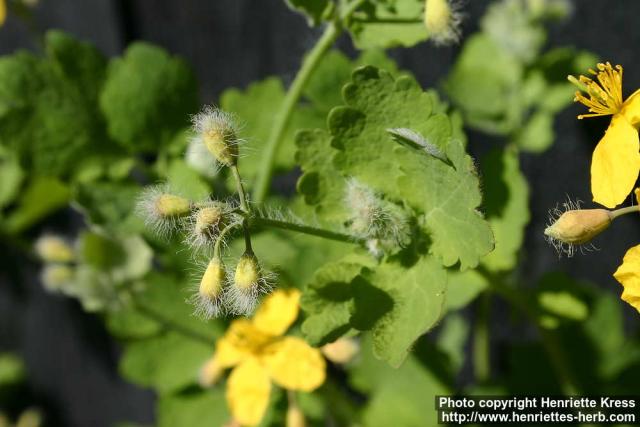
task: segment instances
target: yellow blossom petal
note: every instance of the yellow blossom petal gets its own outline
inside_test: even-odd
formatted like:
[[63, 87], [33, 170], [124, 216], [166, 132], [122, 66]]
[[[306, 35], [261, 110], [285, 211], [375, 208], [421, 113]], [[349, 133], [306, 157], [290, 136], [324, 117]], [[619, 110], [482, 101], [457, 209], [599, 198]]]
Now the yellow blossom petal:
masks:
[[217, 341], [215, 354], [219, 365], [224, 368], [234, 366], [250, 357], [260, 354], [265, 347], [271, 342], [272, 337], [259, 330], [247, 319], [239, 319], [233, 321], [224, 336]]
[[626, 118], [628, 122], [637, 128], [640, 124], [640, 90], [638, 90], [626, 99], [622, 107], [620, 114]]
[[300, 290], [294, 289], [289, 289], [287, 290], [277, 290], [264, 299], [253, 318], [253, 323], [255, 327], [268, 334], [275, 336], [282, 336], [286, 331], [297, 318], [299, 311]]
[[6, 9], [6, 4], [5, 0], [0, 0], [0, 25], [1, 27], [4, 23], [6, 19], [7, 10]]
[[640, 159], [638, 131], [621, 115], [614, 115], [610, 125], [605, 134], [596, 147], [593, 154], [591, 168], [591, 183], [593, 200], [609, 208], [613, 208], [621, 204], [634, 187], [640, 168]]
[[248, 426], [254, 426], [259, 424], [263, 417], [268, 405], [271, 385], [267, 371], [264, 368], [255, 358], [251, 358], [234, 368], [229, 377], [227, 382], [226, 397], [229, 408], [232, 415], [240, 424]]
[[628, 250], [624, 257], [622, 265], [617, 270], [614, 274], [614, 276], [622, 285], [624, 289], [620, 299], [630, 304], [640, 312], [640, 244]]
[[634, 191], [635, 199], [636, 199], [636, 203], [640, 205], [640, 188], [636, 188]]
[[290, 390], [311, 391], [322, 385], [325, 380], [326, 371], [326, 363], [319, 350], [311, 347], [302, 339], [295, 337], [285, 337], [271, 345], [263, 355], [262, 360], [274, 382], [284, 388]]

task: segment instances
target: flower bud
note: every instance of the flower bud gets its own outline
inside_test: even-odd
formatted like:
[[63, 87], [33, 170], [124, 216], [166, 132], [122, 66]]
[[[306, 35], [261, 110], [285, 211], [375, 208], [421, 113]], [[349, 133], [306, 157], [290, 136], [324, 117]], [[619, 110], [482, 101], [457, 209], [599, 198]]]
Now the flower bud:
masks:
[[350, 362], [359, 352], [359, 344], [354, 338], [340, 338], [339, 339], [331, 343], [324, 345], [321, 349], [324, 356], [329, 360], [337, 364], [345, 364]]
[[579, 209], [577, 210], [569, 210], [565, 212], [552, 224], [545, 229], [544, 234], [551, 238], [567, 244], [582, 244], [588, 242], [607, 228], [610, 224], [612, 219], [610, 211], [603, 209]]
[[155, 201], [157, 211], [161, 216], [171, 218], [183, 216], [190, 212], [190, 201], [177, 195], [167, 194], [161, 194]]
[[298, 405], [290, 403], [287, 410], [286, 419], [286, 427], [306, 427], [306, 422], [304, 414]]
[[147, 225], [160, 235], [168, 234], [176, 228], [180, 219], [189, 215], [191, 211], [191, 202], [187, 199], [177, 195], [170, 193], [168, 188], [164, 185], [147, 187], [140, 195], [136, 208], [138, 215], [142, 217]]
[[229, 114], [214, 107], [208, 106], [192, 118], [193, 126], [196, 133], [196, 140], [200, 141], [220, 164], [230, 167], [236, 165], [237, 161], [239, 140], [237, 136], [238, 128], [232, 116]]
[[219, 316], [222, 312], [222, 300], [224, 287], [226, 276], [224, 265], [219, 258], [215, 257], [210, 260], [204, 273], [200, 281], [197, 294], [193, 302], [196, 306], [196, 314], [208, 319]]
[[74, 261], [75, 257], [75, 253], [74, 250], [69, 243], [59, 236], [49, 235], [44, 235], [37, 239], [35, 246], [35, 250], [37, 254], [43, 261], [47, 262], [68, 263]]
[[232, 310], [237, 314], [249, 314], [253, 312], [258, 302], [259, 296], [270, 291], [271, 287], [269, 282], [271, 278], [267, 272], [263, 271], [255, 255], [251, 252], [245, 252], [239, 259], [235, 269], [233, 280], [233, 286], [230, 287], [228, 297], [232, 306]]
[[438, 45], [445, 45], [457, 42], [460, 36], [460, 30], [461, 16], [456, 5], [452, 4], [449, 0], [425, 0], [424, 23], [431, 39]]
[[73, 268], [63, 264], [49, 264], [44, 267], [41, 274], [41, 279], [43, 284], [46, 289], [52, 292], [62, 292], [73, 281], [75, 272]]
[[207, 388], [211, 387], [216, 384], [222, 375], [223, 370], [218, 361], [217, 357], [214, 355], [204, 363], [200, 370], [198, 381], [201, 387]]

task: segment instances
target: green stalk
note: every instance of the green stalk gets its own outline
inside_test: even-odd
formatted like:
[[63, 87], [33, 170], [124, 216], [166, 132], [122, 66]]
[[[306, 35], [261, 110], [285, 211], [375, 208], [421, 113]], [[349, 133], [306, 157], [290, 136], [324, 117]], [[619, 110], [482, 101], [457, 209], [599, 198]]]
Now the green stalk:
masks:
[[611, 216], [611, 220], [613, 220], [618, 217], [629, 213], [639, 213], [640, 211], [640, 205], [634, 205], [636, 206], [631, 206], [611, 211], [610, 210]]
[[240, 202], [240, 206], [242, 211], [246, 213], [251, 212], [249, 207], [244, 189], [237, 165], [231, 166], [231, 168], [234, 179], [236, 183], [236, 188]]
[[350, 243], [364, 243], [363, 239], [353, 236], [319, 228], [289, 222], [266, 218], [258, 217], [253, 217], [248, 220], [252, 226], [277, 228], [320, 237], [327, 239]]
[[475, 329], [473, 344], [473, 364], [476, 381], [481, 384], [487, 382], [490, 377], [490, 352], [489, 327], [490, 293], [484, 292], [480, 297], [477, 308], [477, 316], [474, 323]]
[[301, 97], [303, 89], [324, 56], [332, 46], [343, 31], [343, 21], [349, 19], [356, 9], [363, 4], [365, 0], [355, 0], [347, 6], [342, 15], [337, 17], [328, 24], [323, 34], [312, 49], [304, 59], [299, 70], [287, 92], [284, 100], [277, 114], [267, 142], [253, 192], [253, 201], [259, 204], [263, 202], [269, 190], [273, 172], [275, 157], [283, 138], [284, 132]]

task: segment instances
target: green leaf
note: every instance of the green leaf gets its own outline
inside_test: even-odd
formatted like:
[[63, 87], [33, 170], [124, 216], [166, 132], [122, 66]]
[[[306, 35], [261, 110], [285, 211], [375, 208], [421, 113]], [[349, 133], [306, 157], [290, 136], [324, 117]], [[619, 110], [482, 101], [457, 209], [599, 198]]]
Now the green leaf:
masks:
[[314, 26], [319, 24], [327, 14], [334, 6], [333, 2], [329, 0], [285, 0], [286, 4], [292, 9], [297, 11], [307, 16], [309, 24]]
[[453, 311], [461, 309], [465, 307], [469, 304], [484, 290], [489, 286], [486, 278], [481, 274], [474, 270], [467, 270], [462, 272], [458, 271], [448, 271], [448, 284], [446, 296], [446, 307], [447, 311]]
[[20, 52], [0, 59], [0, 144], [10, 147], [19, 155], [22, 165], [40, 175], [68, 175], [85, 156], [109, 150], [103, 120], [98, 110], [96, 101], [104, 79], [106, 60], [93, 46], [79, 42], [59, 31], [49, 31], [45, 38], [45, 57], [41, 58], [26, 52]]
[[0, 353], [0, 387], [9, 385], [13, 385], [21, 382], [25, 379], [26, 375], [25, 367], [23, 362], [17, 355], [10, 353]]
[[176, 427], [180, 426], [201, 427], [221, 426], [226, 424], [229, 420], [229, 416], [225, 399], [221, 389], [217, 389], [201, 391], [191, 390], [178, 394], [162, 395], [158, 401], [157, 414], [157, 427]]
[[21, 185], [25, 177], [25, 172], [20, 165], [16, 156], [11, 152], [0, 147], [0, 208], [3, 208], [12, 202], [18, 194]]
[[169, 166], [167, 173], [167, 180], [169, 187], [181, 196], [194, 200], [206, 199], [211, 190], [209, 186], [199, 173], [188, 165], [181, 159], [175, 159]]
[[71, 195], [70, 189], [57, 179], [50, 177], [34, 177], [28, 185], [17, 201], [16, 206], [8, 215], [4, 224], [5, 230], [10, 233], [20, 233], [41, 220], [48, 215], [57, 210], [67, 205], [70, 199]]
[[190, 114], [194, 113], [198, 107], [197, 85], [192, 71], [182, 60], [171, 56], [161, 48], [142, 42], [135, 42], [128, 47], [123, 57], [112, 60], [108, 68], [106, 81], [100, 97], [100, 108], [107, 120], [109, 135], [122, 146], [134, 152], [154, 152], [170, 141], [174, 135], [188, 124]]
[[128, 306], [123, 306], [109, 311], [106, 316], [106, 324], [110, 333], [119, 338], [126, 339], [135, 339], [146, 338], [157, 334], [162, 331], [162, 325], [137, 311], [134, 307]]
[[[452, 367], [453, 373], [459, 373], [463, 366], [466, 355], [465, 348], [469, 335], [470, 329], [469, 325], [461, 314], [457, 313], [451, 313], [446, 317], [444, 321], [437, 339], [438, 347], [448, 354]], [[449, 286], [448, 293], [450, 292], [452, 286]]]
[[472, 159], [466, 154], [460, 142], [453, 139], [448, 145], [445, 152], [453, 167], [435, 158], [425, 155], [418, 158], [405, 151], [403, 158], [399, 159], [404, 173], [397, 181], [405, 201], [424, 214], [421, 220], [421, 226], [430, 236], [432, 240], [430, 251], [440, 259], [444, 265], [450, 266], [459, 261], [461, 269], [472, 268], [479, 264], [480, 258], [493, 250], [493, 235], [489, 226], [477, 209], [481, 201], [479, 182]]
[[317, 346], [331, 342], [352, 330], [350, 322], [352, 312], [354, 308], [353, 293], [353, 283], [356, 278], [362, 272], [363, 266], [357, 263], [341, 262], [336, 262], [324, 266], [316, 272], [314, 279], [305, 289], [301, 301], [301, 307], [306, 312], [306, 317], [301, 327], [307, 341], [311, 344]]
[[99, 225], [105, 229], [119, 233], [139, 233], [145, 230], [143, 222], [135, 213], [135, 206], [136, 200], [140, 193], [140, 187], [131, 183], [99, 182], [77, 184], [75, 198], [76, 203], [74, 206], [82, 211], [92, 224]]
[[176, 333], [172, 332], [132, 343], [127, 346], [120, 362], [120, 371], [125, 378], [141, 386], [152, 387], [162, 394], [177, 390], [196, 383], [200, 369], [213, 352], [213, 342], [209, 345]]
[[388, 362], [395, 367], [400, 366], [406, 357], [415, 341], [437, 323], [443, 313], [447, 278], [446, 272], [438, 262], [430, 257], [425, 257], [409, 268], [396, 263], [386, 263], [375, 269], [366, 269], [361, 276], [367, 281], [356, 281], [354, 285], [355, 308], [351, 323], [358, 329], [371, 329], [373, 333], [373, 349], [376, 356]]
[[371, 0], [357, 10], [349, 24], [348, 28], [352, 36], [354, 43], [358, 49], [402, 47], [410, 47], [428, 38], [427, 30], [423, 22], [424, 0], [395, 0], [391, 1], [381, 0]]
[[530, 218], [528, 203], [529, 195], [527, 180], [520, 170], [519, 164], [518, 151], [512, 147], [501, 150], [494, 150], [482, 159], [483, 182], [485, 198], [484, 203], [486, 215], [494, 234], [496, 243], [494, 251], [483, 258], [482, 263], [491, 271], [501, 271], [513, 269], [516, 265], [518, 252], [523, 244], [525, 228]]

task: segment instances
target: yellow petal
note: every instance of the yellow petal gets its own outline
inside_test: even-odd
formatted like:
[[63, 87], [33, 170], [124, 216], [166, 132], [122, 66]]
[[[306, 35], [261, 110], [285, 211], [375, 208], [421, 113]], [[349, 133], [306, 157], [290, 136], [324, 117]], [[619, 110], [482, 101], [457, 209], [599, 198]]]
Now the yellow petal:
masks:
[[274, 382], [284, 388], [290, 390], [311, 391], [323, 384], [325, 378], [326, 363], [319, 350], [311, 347], [302, 339], [295, 337], [286, 337], [273, 344], [265, 351], [262, 360]]
[[591, 181], [593, 200], [609, 208], [613, 208], [622, 203], [631, 191], [636, 181], [640, 167], [640, 160], [638, 132], [622, 115], [615, 115], [612, 120], [610, 125], [605, 134], [596, 147], [593, 154], [591, 168]]
[[241, 425], [254, 426], [260, 423], [268, 405], [271, 385], [268, 374], [256, 358], [250, 358], [232, 370], [227, 382], [226, 397], [229, 408], [232, 415]]
[[640, 204], [640, 188], [636, 188], [634, 191], [634, 193], [637, 205], [638, 204]]
[[638, 90], [631, 95], [630, 95], [624, 103], [622, 109], [620, 113], [626, 118], [628, 122], [636, 127], [640, 124], [640, 90]]
[[623, 262], [614, 274], [614, 276], [622, 285], [624, 289], [620, 299], [630, 304], [640, 312], [640, 244], [628, 250], [624, 257]]
[[294, 289], [289, 289], [287, 290], [277, 290], [264, 299], [253, 318], [253, 324], [262, 331], [273, 336], [282, 336], [286, 331], [297, 318], [299, 311], [300, 290]]
[[264, 347], [271, 342], [272, 337], [255, 328], [249, 320], [245, 319], [238, 319], [233, 321], [224, 336], [217, 341], [215, 353], [219, 366], [225, 368], [233, 366], [261, 352]]
[[6, 18], [7, 11], [6, 8], [6, 4], [5, 0], [0, 0], [0, 25], [1, 27], [4, 23]]

